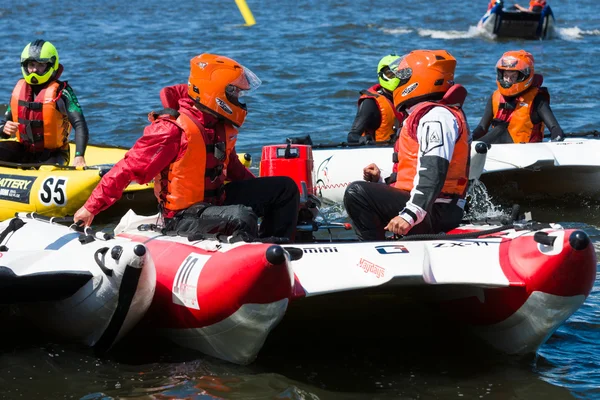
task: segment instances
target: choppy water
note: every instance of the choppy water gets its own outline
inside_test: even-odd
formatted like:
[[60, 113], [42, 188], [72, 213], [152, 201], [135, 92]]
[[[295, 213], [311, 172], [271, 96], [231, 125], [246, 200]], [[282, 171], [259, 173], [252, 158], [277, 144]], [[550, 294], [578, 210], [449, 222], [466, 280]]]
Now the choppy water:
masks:
[[[250, 114], [240, 136], [238, 149], [252, 153], [258, 160], [262, 144], [282, 142], [286, 137], [310, 134], [316, 142], [343, 141], [353, 120], [358, 92], [375, 82], [375, 66], [382, 55], [392, 52], [400, 54], [416, 48], [447, 48], [458, 60], [456, 81], [466, 86], [470, 93], [465, 107], [471, 126], [477, 124], [484, 105], [495, 84], [494, 64], [504, 51], [523, 48], [533, 53], [552, 95], [552, 106], [566, 133], [598, 129], [600, 30], [597, 20], [597, 3], [591, 0], [551, 2], [558, 26], [558, 38], [546, 41], [495, 41], [479, 34], [474, 28], [488, 1], [472, 2], [373, 2], [366, 0], [248, 0], [258, 24], [248, 29], [233, 1], [208, 2], [184, 0], [173, 3], [154, 1], [8, 1], [1, 4], [0, 103], [7, 103], [14, 83], [20, 77], [19, 54], [27, 42], [42, 37], [57, 45], [65, 70], [63, 77], [75, 89], [89, 124], [92, 143], [106, 143], [130, 146], [142, 133], [148, 111], [160, 108], [158, 93], [163, 86], [186, 81], [190, 57], [205, 51], [229, 55], [252, 69], [263, 81], [263, 85], [248, 102]], [[273, 350], [268, 348], [255, 364], [242, 369], [178, 349], [156, 349], [140, 347], [102, 360], [78, 349], [19, 339], [18, 345], [3, 344], [0, 354], [0, 398], [192, 398], [357, 398], [480, 398], [499, 399], [600, 397], [600, 289], [597, 283], [585, 305], [541, 348], [536, 359], [478, 358], [469, 345], [456, 350], [450, 332], [440, 330], [419, 338], [395, 334], [393, 328], [385, 340], [368, 341], [348, 330], [349, 340], [333, 335], [317, 339], [292, 333]], [[584, 229], [600, 244], [600, 210], [595, 204], [580, 204], [575, 199], [570, 206], [534, 208], [542, 217]], [[406, 333], [417, 327], [409, 323], [397, 328]]]

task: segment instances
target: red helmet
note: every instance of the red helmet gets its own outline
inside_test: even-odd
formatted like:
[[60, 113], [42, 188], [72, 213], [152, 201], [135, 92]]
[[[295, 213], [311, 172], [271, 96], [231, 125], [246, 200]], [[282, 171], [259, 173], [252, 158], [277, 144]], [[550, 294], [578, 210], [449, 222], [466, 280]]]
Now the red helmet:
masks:
[[[503, 54], [497, 63], [497, 83], [500, 93], [504, 96], [510, 97], [515, 96], [531, 87], [534, 75], [534, 58], [530, 53], [523, 50], [517, 51], [509, 51]], [[514, 83], [504, 81], [504, 71], [517, 71], [518, 75]]]
[[261, 85], [260, 79], [251, 71], [235, 61], [223, 56], [205, 53], [192, 58], [190, 62], [190, 75], [188, 81], [188, 95], [195, 100], [196, 104], [219, 115], [238, 127], [242, 126], [247, 114], [246, 105], [240, 101], [239, 97], [249, 94]]
[[398, 87], [394, 92], [394, 104], [397, 110], [402, 111], [422, 101], [431, 100], [440, 100], [448, 90], [454, 83], [454, 75], [456, 64], [456, 59], [448, 52], [444, 50], [414, 50], [391, 63], [390, 68], [400, 80]]

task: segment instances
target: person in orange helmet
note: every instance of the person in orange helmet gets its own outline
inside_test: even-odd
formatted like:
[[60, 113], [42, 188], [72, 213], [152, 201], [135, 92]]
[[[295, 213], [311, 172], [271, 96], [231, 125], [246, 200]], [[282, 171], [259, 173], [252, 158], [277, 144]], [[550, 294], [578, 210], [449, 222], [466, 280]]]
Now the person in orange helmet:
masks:
[[470, 137], [468, 125], [461, 107], [467, 95], [466, 88], [454, 83], [456, 59], [445, 50], [415, 50], [401, 57], [390, 67], [395, 73], [400, 82], [394, 92], [394, 105], [397, 111], [407, 115], [394, 148], [394, 174], [385, 181], [376, 163], [366, 166], [363, 171], [364, 180], [351, 183], [346, 189], [343, 202], [360, 240], [384, 240], [386, 230], [399, 235], [446, 232], [458, 226], [463, 217], [468, 179], [468, 168], [470, 157]]
[[[248, 109], [241, 99], [255, 90], [262, 83], [251, 70], [228, 57], [205, 53], [191, 59], [188, 84], [166, 87], [160, 92], [163, 105], [176, 107], [149, 114], [150, 125], [145, 128], [143, 135], [117, 164], [102, 179], [83, 206], [74, 214], [74, 220], [89, 226], [97, 214], [112, 205], [122, 194], [125, 187], [131, 182], [146, 183], [154, 179], [155, 192], [163, 220], [159, 224], [164, 230], [184, 236], [212, 234], [234, 235], [243, 240], [265, 239], [271, 241], [292, 239], [295, 233], [300, 194], [295, 183], [290, 177], [271, 177], [257, 178], [239, 161], [235, 147], [239, 128], [244, 124]], [[263, 218], [259, 231], [256, 216]], [[225, 186], [225, 180], [232, 181]]]
[[541, 13], [543, 9], [546, 5], [546, 1], [544, 0], [533, 0], [529, 2], [529, 6], [530, 7], [526, 8], [516, 3], [513, 7], [520, 11], [527, 12]]
[[565, 135], [550, 107], [550, 97], [547, 89], [541, 86], [544, 77], [535, 73], [534, 66], [534, 56], [524, 50], [505, 52], [496, 64], [498, 89], [491, 95], [479, 124], [473, 131], [473, 138], [490, 144], [495, 143], [518, 143], [541, 142], [545, 126], [549, 129], [552, 141], [563, 141]]

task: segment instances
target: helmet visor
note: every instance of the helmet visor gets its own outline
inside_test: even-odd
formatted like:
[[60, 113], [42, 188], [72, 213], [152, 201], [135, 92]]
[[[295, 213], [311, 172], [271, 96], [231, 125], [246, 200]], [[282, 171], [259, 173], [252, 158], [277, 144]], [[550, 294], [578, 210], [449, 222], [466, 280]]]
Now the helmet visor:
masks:
[[231, 82], [228, 86], [232, 86], [238, 89], [238, 97], [246, 96], [252, 93], [262, 84], [261, 80], [249, 69], [243, 66], [243, 73], [235, 80]]
[[390, 63], [389, 68], [400, 81], [399, 86], [405, 85], [409, 81], [412, 76], [412, 70], [404, 60], [406, 56], [402, 56]]
[[239, 100], [243, 96], [247, 96], [254, 92], [261, 84], [261, 81], [250, 69], [243, 67], [243, 73], [236, 79], [226, 86], [225, 91], [227, 99], [232, 103], [246, 110], [245, 104]]

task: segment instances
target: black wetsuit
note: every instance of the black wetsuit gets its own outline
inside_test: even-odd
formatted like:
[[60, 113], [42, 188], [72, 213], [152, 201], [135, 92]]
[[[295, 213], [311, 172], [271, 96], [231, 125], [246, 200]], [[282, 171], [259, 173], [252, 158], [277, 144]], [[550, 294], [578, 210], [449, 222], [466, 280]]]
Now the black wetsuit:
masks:
[[[513, 143], [513, 140], [508, 131], [505, 124], [500, 124], [489, 129], [494, 117], [493, 112], [492, 95], [489, 99], [482, 117], [478, 125], [473, 131], [473, 139], [482, 141], [489, 144], [494, 144]], [[551, 141], [560, 141], [564, 140], [564, 133], [557, 121], [550, 107], [549, 102], [545, 96], [538, 94], [534, 99], [531, 118], [533, 124], [543, 122], [551, 134]], [[509, 102], [515, 102], [516, 98], [505, 98]]]
[[[10, 142], [0, 142], [0, 161], [4, 161], [22, 163], [42, 163], [68, 165], [70, 157], [69, 147], [53, 150], [45, 150], [42, 152], [28, 152], [24, 145], [18, 142], [8, 141]], [[76, 156], [84, 156], [86, 147], [88, 142], [89, 133], [87, 124], [76, 96], [70, 86], [65, 81], [66, 85], [63, 89], [60, 96], [56, 103], [56, 105], [60, 112], [67, 116], [71, 124], [75, 131]], [[7, 138], [10, 136], [4, 133], [4, 128], [7, 120], [12, 121], [12, 111], [9, 104], [5, 114], [5, 118], [0, 121], [0, 138]], [[45, 85], [31, 85], [35, 98]]]
[[[375, 140], [375, 131], [381, 126], [381, 111], [375, 99], [371, 98], [365, 98], [359, 105], [358, 110], [347, 138], [348, 143], [362, 143]], [[379, 93], [383, 95], [393, 103], [393, 99], [392, 95], [382, 89]], [[366, 132], [366, 136], [361, 136]]]

